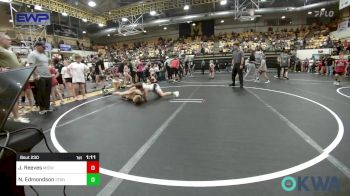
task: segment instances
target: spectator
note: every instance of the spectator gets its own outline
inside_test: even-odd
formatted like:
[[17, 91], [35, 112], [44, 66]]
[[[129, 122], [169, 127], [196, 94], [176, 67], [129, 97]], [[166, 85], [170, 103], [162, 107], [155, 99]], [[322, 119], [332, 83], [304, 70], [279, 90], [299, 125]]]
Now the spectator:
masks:
[[327, 76], [333, 76], [334, 63], [334, 59], [330, 56], [332, 55], [328, 55], [325, 62], [326, 62], [327, 72]]
[[51, 75], [49, 71], [48, 58], [45, 54], [45, 44], [42, 42], [36, 42], [35, 46], [35, 50], [29, 54], [28, 59], [29, 64], [35, 66], [37, 66], [35, 72], [34, 70], [35, 83], [37, 91], [37, 102], [40, 108], [39, 114], [41, 115], [45, 114], [49, 111], [53, 111], [50, 107], [50, 100], [51, 86], [52, 88], [51, 81]]
[[209, 65], [209, 77], [210, 79], [214, 79], [215, 77], [215, 67], [216, 67], [213, 60], [210, 60]]
[[[11, 39], [8, 35], [0, 33], [0, 72], [6, 71], [9, 69], [13, 69], [20, 68], [21, 66], [16, 56], [12, 51], [8, 50], [11, 46]], [[14, 117], [14, 121], [19, 122], [26, 123], [30, 123], [29, 119], [20, 116], [19, 113], [18, 108], [18, 104], [16, 103], [12, 109], [12, 113]]]
[[70, 70], [68, 68], [68, 61], [64, 61], [64, 66], [61, 71], [61, 75], [62, 75], [65, 86], [67, 89], [69, 94], [68, 97], [74, 96], [74, 87], [72, 85], [72, 76]]
[[95, 70], [94, 68], [95, 75], [96, 89], [101, 82], [103, 87], [104, 85], [105, 87], [105, 72], [104, 74], [105, 70], [104, 62], [102, 56], [102, 55], [103, 54], [99, 53], [95, 63], [94, 66]]
[[201, 64], [201, 68], [202, 74], [203, 76], [205, 72], [205, 60], [202, 60]]
[[138, 78], [137, 81], [140, 82], [141, 82], [141, 80], [145, 82], [144, 73], [145, 68], [144, 70], [144, 64], [140, 61], [136, 61], [137, 65], [137, 72], [136, 70], [137, 78]]
[[172, 74], [172, 77], [174, 81], [179, 81], [179, 76], [180, 60], [179, 61], [178, 57], [175, 56], [175, 58], [173, 58], [173, 59], [170, 63], [171, 70]]
[[339, 58], [335, 63], [335, 78], [334, 85], [335, 85], [339, 86], [342, 78], [346, 74], [348, 67], [348, 60], [344, 58], [344, 53], [342, 52], [339, 53]]
[[129, 66], [127, 62], [125, 62], [124, 65], [123, 73], [124, 79], [124, 84], [126, 85], [131, 83], [132, 79], [131, 74], [130, 76], [130, 71]]
[[64, 96], [63, 92], [64, 89], [63, 82], [64, 84], [61, 72], [63, 67], [65, 66], [61, 63], [59, 58], [54, 58], [53, 60], [53, 64], [58, 74], [56, 79], [57, 79], [58, 84], [57, 89], [61, 92], [59, 93], [63, 95], [61, 96]]
[[52, 87], [51, 90], [52, 106], [56, 106], [56, 104], [57, 96], [58, 96], [61, 102], [60, 103], [62, 106], [64, 103], [63, 98], [61, 93], [59, 89], [58, 88], [58, 83], [59, 85], [57, 78], [59, 74], [56, 69], [54, 65], [50, 65], [52, 66], [49, 66], [49, 70], [51, 74], [52, 79], [51, 82]]
[[[78, 54], [77, 54], [74, 56], [75, 62], [71, 63], [68, 68], [70, 71], [72, 75], [72, 80], [74, 91], [74, 98], [75, 100], [79, 100], [78, 97], [79, 90], [82, 95], [82, 99], [86, 100], [85, 92], [86, 94], [85, 83], [85, 74], [88, 70], [88, 67], [83, 63], [81, 63], [82, 59], [82, 57]], [[79, 89], [78, 93], [77, 90], [77, 89]]]

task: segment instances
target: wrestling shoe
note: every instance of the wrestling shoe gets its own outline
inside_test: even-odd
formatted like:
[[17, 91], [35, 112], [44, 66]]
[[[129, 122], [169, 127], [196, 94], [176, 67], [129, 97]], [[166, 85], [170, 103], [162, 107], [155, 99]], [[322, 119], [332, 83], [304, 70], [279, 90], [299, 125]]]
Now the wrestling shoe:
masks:
[[173, 94], [175, 97], [179, 97], [179, 91], [175, 91], [174, 93], [173, 91]]

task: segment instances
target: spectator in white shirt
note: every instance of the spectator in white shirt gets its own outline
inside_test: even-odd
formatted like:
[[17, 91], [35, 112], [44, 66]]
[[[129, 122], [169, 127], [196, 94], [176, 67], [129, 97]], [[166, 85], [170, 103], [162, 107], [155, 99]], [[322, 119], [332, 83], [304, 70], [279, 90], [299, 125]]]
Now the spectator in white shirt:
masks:
[[[81, 94], [83, 99], [86, 99], [85, 92], [85, 74], [88, 70], [88, 66], [83, 63], [81, 63], [82, 59], [82, 57], [78, 54], [74, 56], [75, 62], [71, 63], [68, 67], [72, 76], [72, 81], [74, 89], [74, 96], [75, 100], [78, 100], [78, 93], [80, 91]], [[77, 87], [80, 90], [77, 93]]]
[[67, 88], [69, 93], [68, 97], [74, 96], [74, 89], [72, 83], [72, 76], [69, 69], [68, 68], [68, 61], [64, 61], [64, 66], [61, 71], [61, 73], [63, 80], [64, 83], [66, 88]]

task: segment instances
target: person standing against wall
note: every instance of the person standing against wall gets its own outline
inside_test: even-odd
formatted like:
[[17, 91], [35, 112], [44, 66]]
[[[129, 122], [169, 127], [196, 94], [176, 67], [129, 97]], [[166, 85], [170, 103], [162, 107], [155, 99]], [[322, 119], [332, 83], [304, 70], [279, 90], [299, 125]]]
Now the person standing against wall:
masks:
[[233, 70], [232, 71], [232, 84], [228, 85], [234, 87], [235, 85], [235, 79], [237, 74], [239, 75], [240, 87], [241, 88], [243, 88], [243, 77], [244, 59], [244, 55], [243, 51], [239, 48], [239, 44], [237, 43], [235, 43], [233, 48], [232, 59]]
[[51, 81], [51, 75], [49, 71], [49, 60], [47, 56], [45, 54], [45, 46], [44, 42], [36, 42], [35, 46], [35, 50], [29, 54], [28, 59], [29, 64], [33, 66], [37, 66], [36, 70], [34, 72], [35, 83], [37, 91], [37, 101], [40, 109], [39, 114], [42, 115], [47, 113], [49, 111], [53, 111], [50, 107], [50, 100], [51, 86], [52, 88]]

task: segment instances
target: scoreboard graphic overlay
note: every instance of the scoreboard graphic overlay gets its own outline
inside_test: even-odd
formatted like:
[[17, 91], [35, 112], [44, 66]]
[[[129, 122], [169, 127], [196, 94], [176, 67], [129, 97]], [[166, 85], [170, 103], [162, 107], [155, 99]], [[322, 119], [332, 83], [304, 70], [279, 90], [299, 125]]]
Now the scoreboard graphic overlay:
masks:
[[72, 185], [95, 186], [99, 186], [100, 182], [99, 163], [99, 153], [18, 153], [16, 159], [16, 185], [20, 186], [27, 185]]

